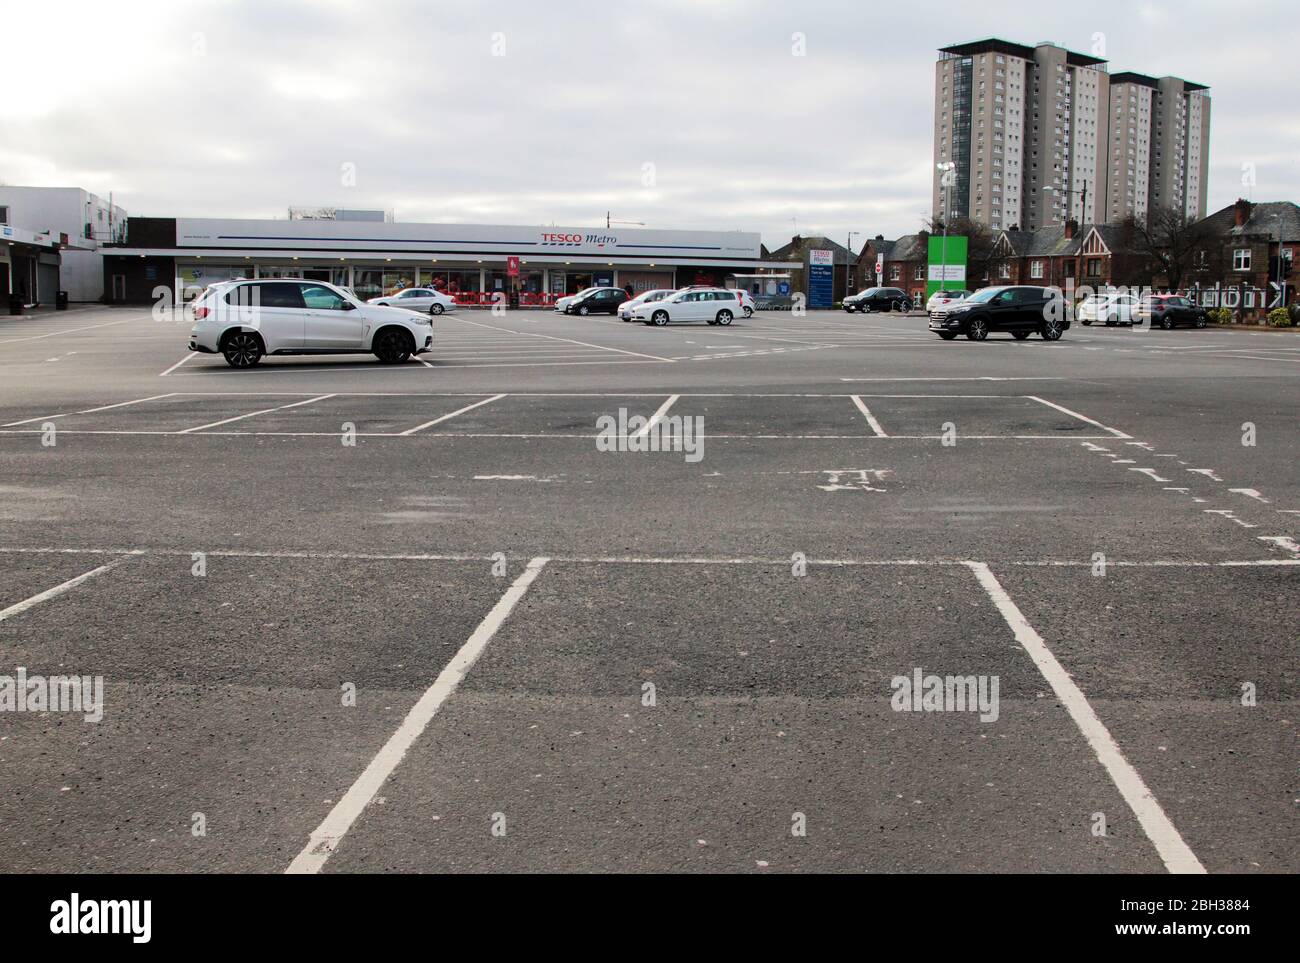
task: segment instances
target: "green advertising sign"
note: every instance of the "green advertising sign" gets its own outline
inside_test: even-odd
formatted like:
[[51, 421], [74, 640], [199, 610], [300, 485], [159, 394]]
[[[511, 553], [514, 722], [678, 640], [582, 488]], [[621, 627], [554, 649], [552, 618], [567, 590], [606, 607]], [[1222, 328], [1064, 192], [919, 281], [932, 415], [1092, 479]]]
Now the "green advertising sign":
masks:
[[938, 290], [967, 288], [966, 274], [968, 250], [968, 239], [964, 236], [951, 236], [931, 235], [928, 240], [928, 269], [926, 294], [928, 298]]

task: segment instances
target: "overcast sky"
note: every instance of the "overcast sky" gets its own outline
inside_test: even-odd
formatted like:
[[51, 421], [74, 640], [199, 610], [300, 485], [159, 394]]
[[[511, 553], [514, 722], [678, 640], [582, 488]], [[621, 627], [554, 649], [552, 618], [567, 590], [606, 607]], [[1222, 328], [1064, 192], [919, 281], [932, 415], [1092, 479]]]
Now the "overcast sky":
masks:
[[[1074, 5], [1028, 2], [870, 4], [859, 0], [685, 0], [420, 3], [377, 0], [100, 2], [6, 3], [3, 8], [5, 97], [0, 98], [0, 183], [86, 187], [141, 215], [284, 217], [288, 205], [389, 208], [399, 220], [603, 226], [605, 213], [654, 228], [751, 229], [774, 248], [795, 233], [824, 234], [843, 243], [848, 231], [892, 236], [917, 230], [929, 207], [934, 63], [938, 46], [995, 35], [1028, 45], [1047, 39], [1087, 53], [1101, 40], [1111, 70], [1180, 75], [1211, 87], [1210, 211], [1245, 194], [1259, 200], [1300, 200], [1300, 110], [1295, 101], [1297, 33], [1293, 2], [1150, 2], [1099, 0]], [[1243, 164], [1254, 164], [1255, 187], [1243, 187]]]

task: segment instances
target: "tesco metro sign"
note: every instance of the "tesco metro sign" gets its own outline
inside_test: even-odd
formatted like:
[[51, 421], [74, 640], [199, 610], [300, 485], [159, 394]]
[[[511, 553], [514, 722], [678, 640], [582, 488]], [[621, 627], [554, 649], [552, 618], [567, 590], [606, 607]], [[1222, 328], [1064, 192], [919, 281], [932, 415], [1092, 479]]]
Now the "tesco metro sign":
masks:
[[545, 246], [577, 246], [588, 244], [603, 248], [606, 244], [617, 244], [617, 237], [612, 235], [602, 235], [555, 232], [545, 232], [540, 234], [540, 243]]

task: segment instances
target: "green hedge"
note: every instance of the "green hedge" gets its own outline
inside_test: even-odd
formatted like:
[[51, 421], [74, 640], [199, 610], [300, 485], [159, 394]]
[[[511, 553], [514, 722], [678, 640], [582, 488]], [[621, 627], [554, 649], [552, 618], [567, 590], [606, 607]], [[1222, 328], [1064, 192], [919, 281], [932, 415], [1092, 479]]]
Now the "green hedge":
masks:
[[1270, 311], [1267, 317], [1267, 322], [1269, 326], [1279, 328], [1292, 326], [1292, 319], [1289, 311], [1285, 308], [1278, 307]]
[[1231, 324], [1234, 320], [1233, 313], [1229, 308], [1211, 308], [1207, 313], [1210, 320], [1216, 324]]

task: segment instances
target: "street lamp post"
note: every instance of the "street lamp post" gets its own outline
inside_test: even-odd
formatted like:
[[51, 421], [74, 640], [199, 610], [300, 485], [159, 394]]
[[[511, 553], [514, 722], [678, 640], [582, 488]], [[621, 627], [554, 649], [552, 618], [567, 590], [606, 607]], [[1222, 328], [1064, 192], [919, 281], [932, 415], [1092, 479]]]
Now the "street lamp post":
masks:
[[852, 257], [853, 253], [851, 247], [852, 237], [861, 235], [861, 232], [848, 231], [846, 242], [846, 248], [849, 254], [849, 260], [846, 264], [846, 280], [844, 296], [846, 298], [851, 294], [850, 290], [851, 274], [853, 261]]
[[[1046, 185], [1041, 188], [1041, 192], [1049, 194], [1059, 192], [1066, 194], [1067, 196], [1077, 194], [1081, 196], [1081, 215], [1084, 219], [1081, 223], [1086, 223], [1087, 209], [1087, 196], [1088, 190], [1086, 181], [1081, 181], [1082, 186], [1081, 190], [1065, 189], [1059, 189], [1051, 185]], [[1068, 200], [1067, 202], [1066, 220], [1068, 220]]]
[[946, 247], [948, 224], [950, 209], [950, 190], [956, 179], [954, 162], [946, 162], [936, 165], [936, 169], [941, 172], [940, 184], [944, 192], [944, 209], [942, 213], [942, 223], [943, 227], [941, 247], [941, 285], [946, 286]]

